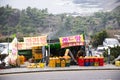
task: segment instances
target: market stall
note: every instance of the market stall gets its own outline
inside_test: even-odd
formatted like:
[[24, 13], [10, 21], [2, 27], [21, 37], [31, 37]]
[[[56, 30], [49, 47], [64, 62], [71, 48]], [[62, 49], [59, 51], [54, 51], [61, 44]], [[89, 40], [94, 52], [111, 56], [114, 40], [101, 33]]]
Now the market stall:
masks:
[[37, 66], [35, 67], [40, 67], [43, 62], [43, 58], [45, 53], [43, 52], [42, 48], [47, 45], [47, 36], [38, 36], [36, 37], [24, 37], [24, 42], [18, 42], [17, 46], [18, 48], [18, 54], [20, 57], [19, 56], [21, 63], [23, 59], [22, 57], [21, 59], [21, 55], [23, 57], [24, 55], [25, 60], [29, 62], [29, 65], [26, 66], [31, 67]]
[[[59, 42], [56, 42], [52, 43], [46, 47], [49, 48], [50, 46], [50, 55], [49, 62], [48, 66], [53, 67], [59, 67], [57, 66], [61, 67], [62, 65], [62, 61], [64, 64], [64, 66], [76, 65], [77, 63], [76, 59], [77, 53], [79, 50], [83, 50], [85, 52], [84, 38], [82, 34], [81, 35], [69, 36], [65, 37], [61, 37], [59, 38]], [[85, 54], [86, 53], [82, 54], [85, 55]]]

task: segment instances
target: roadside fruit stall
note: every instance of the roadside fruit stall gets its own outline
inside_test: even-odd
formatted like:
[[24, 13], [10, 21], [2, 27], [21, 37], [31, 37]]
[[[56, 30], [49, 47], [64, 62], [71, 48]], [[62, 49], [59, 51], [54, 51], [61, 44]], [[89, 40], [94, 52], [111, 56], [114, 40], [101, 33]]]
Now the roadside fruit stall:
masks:
[[[47, 44], [47, 36], [46, 35], [44, 36], [30, 37], [24, 37], [24, 42], [19, 42], [17, 43], [18, 53], [21, 65], [25, 64], [24, 63], [23, 61], [27, 60], [25, 61], [29, 62], [27, 65], [27, 67], [32, 68], [37, 67], [41, 67], [39, 68], [44, 67], [44, 64], [42, 60], [43, 58], [43, 54], [46, 54], [42, 52], [43, 45], [44, 46], [48, 45]], [[23, 58], [24, 55], [24, 60]]]
[[85, 51], [84, 38], [83, 34], [79, 35], [71, 36], [64, 37], [60, 37], [59, 40], [59, 44], [51, 44], [50, 47], [50, 55], [49, 62], [48, 66], [51, 67], [69, 67], [71, 65], [76, 65], [77, 64], [76, 55], [77, 57], [77, 53], [81, 48], [84, 52]]
[[[72, 61], [76, 62], [74, 63], [78, 62], [76, 60], [77, 51], [81, 49], [81, 48], [84, 49], [80, 46], [84, 46], [84, 39], [83, 35], [74, 35], [76, 36], [61, 37], [59, 38], [59, 42], [56, 43], [55, 41], [55, 44], [50, 42], [50, 43], [47, 44], [46, 37], [42, 36], [44, 37], [28, 37], [24, 38], [24, 43], [22, 43], [26, 46], [23, 46], [27, 49], [31, 49], [32, 57], [33, 62], [31, 64], [31, 62], [26, 66], [29, 68], [36, 68], [40, 67], [41, 69], [41, 66], [44, 67], [46, 63], [46, 67], [48, 65], [50, 67], [68, 67], [70, 66]], [[42, 48], [43, 50], [42, 46], [45, 46], [45, 53], [42, 53]], [[43, 56], [46, 60], [44, 64], [42, 61], [43, 61]], [[36, 40], [40, 40], [41, 41], [36, 41]], [[67, 49], [68, 49], [70, 50], [67, 51]], [[23, 48], [22, 45], [21, 48]], [[73, 63], [72, 65], [74, 65]], [[66, 53], [65, 51], [66, 50]]]

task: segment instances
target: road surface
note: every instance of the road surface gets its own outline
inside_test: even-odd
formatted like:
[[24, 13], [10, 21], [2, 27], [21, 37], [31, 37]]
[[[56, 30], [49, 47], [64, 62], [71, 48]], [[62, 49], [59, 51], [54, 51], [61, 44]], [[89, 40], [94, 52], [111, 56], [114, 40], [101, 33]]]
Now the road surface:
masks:
[[120, 70], [83, 70], [79, 71], [62, 71], [46, 72], [41, 72], [27, 73], [11, 74], [0, 75], [0, 80], [120, 80]]

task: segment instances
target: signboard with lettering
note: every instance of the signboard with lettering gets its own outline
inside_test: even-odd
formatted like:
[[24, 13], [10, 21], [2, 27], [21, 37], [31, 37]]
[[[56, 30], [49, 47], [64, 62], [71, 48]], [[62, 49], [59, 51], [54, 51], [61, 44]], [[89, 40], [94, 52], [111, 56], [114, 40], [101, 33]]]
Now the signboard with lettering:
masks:
[[83, 35], [78, 35], [74, 36], [62, 37], [59, 38], [61, 46], [61, 48], [70, 47], [71, 46], [75, 46], [84, 45], [84, 40]]
[[14, 38], [12, 42], [10, 43], [9, 48], [9, 57], [12, 59], [16, 60], [18, 55], [17, 44], [17, 38]]
[[24, 42], [18, 42], [17, 44], [18, 50], [29, 49], [30, 49], [34, 46], [46, 46], [47, 44], [47, 36], [40, 36], [36, 37], [24, 37]]
[[24, 44], [25, 44], [27, 49], [29, 49], [34, 46], [46, 46], [47, 44], [47, 36], [40, 36], [36, 37], [24, 37]]
[[18, 50], [21, 50], [26, 49], [26, 46], [24, 42], [18, 42], [17, 45], [18, 46]]

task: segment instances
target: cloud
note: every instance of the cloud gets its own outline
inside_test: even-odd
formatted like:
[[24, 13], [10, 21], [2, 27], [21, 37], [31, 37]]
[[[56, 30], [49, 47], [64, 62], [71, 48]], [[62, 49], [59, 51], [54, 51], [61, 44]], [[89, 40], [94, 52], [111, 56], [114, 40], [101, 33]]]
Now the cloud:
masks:
[[[111, 10], [117, 6], [120, 5], [120, 0], [73, 0], [73, 3], [77, 5], [80, 4], [80, 7], [87, 8], [100, 8], [104, 10]], [[81, 4], [82, 4], [82, 5], [81, 6]]]
[[0, 0], [0, 6], [4, 6], [8, 4], [14, 8], [23, 9], [27, 8], [29, 6], [33, 8], [36, 7], [34, 8], [43, 9], [48, 8], [48, 12], [55, 14], [64, 13], [72, 13], [76, 12], [81, 14], [90, 13], [97, 12], [102, 10], [105, 11], [114, 9], [116, 6], [120, 5], [120, 0], [50, 0], [52, 1], [46, 0]]

